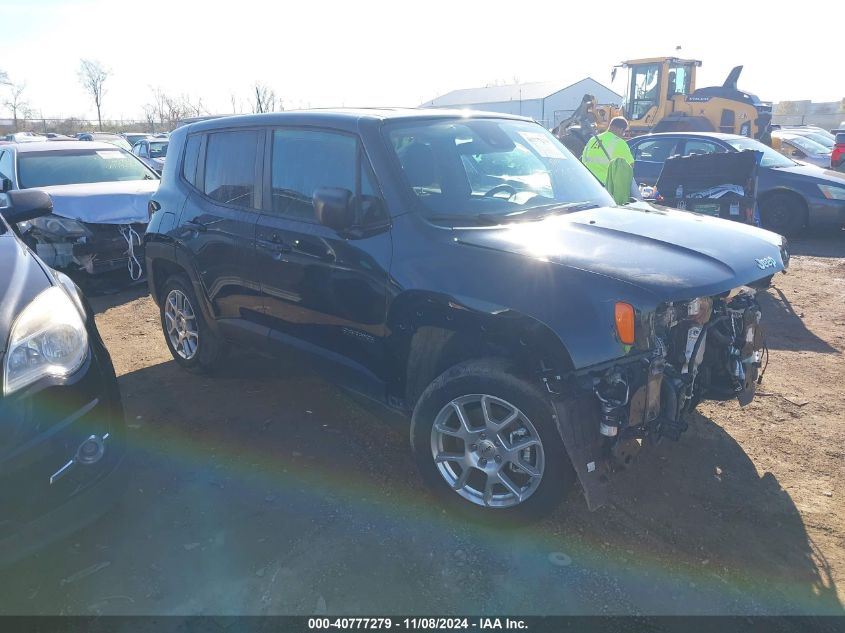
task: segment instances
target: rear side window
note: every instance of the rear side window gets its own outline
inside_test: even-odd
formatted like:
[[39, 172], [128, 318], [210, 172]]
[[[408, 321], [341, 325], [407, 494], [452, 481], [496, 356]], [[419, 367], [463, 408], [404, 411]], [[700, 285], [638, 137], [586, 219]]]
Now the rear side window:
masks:
[[245, 207], [254, 207], [256, 183], [256, 160], [259, 135], [256, 131], [247, 130], [213, 133], [208, 135], [205, 163], [204, 193], [212, 199], [223, 204]]
[[201, 137], [198, 133], [188, 137], [185, 148], [184, 158], [182, 168], [182, 173], [185, 180], [192, 185], [196, 187], [196, 177], [200, 146], [201, 142]]
[[298, 219], [311, 222], [316, 222], [312, 199], [315, 190], [322, 187], [344, 188], [352, 192], [356, 191], [355, 174], [357, 143], [354, 137], [331, 132], [307, 130], [275, 130], [273, 136], [272, 165], [272, 207], [273, 211]]
[[0, 151], [0, 178], [3, 178], [11, 180], [13, 171], [13, 155], [11, 151]]

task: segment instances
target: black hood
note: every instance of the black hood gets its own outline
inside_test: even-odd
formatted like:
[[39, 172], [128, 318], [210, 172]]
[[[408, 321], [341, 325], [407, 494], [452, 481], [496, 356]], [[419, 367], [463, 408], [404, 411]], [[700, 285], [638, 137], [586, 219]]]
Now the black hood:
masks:
[[785, 269], [781, 247], [784, 239], [775, 233], [730, 221], [638, 203], [624, 207], [600, 208], [558, 216], [535, 222], [518, 222], [496, 227], [457, 229], [459, 243], [504, 251], [545, 260], [630, 283], [648, 292], [660, 302], [715, 295], [758, 280]]
[[[0, 355], [5, 352], [11, 328], [15, 318], [25, 306], [44, 290], [52, 285], [50, 278], [33, 255], [11, 232], [0, 233], [0, 285]], [[6, 228], [0, 219], [0, 231]]]

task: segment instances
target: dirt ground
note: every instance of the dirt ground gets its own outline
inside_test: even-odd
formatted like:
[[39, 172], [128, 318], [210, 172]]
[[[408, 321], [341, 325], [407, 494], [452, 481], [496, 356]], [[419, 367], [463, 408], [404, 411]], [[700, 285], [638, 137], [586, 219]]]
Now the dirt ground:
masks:
[[133, 478], [122, 506], [85, 531], [1, 573], [0, 612], [20, 614], [450, 614], [842, 614], [845, 597], [845, 268], [845, 235], [795, 240], [791, 271], [777, 276], [763, 300], [771, 354], [760, 396], [744, 410], [735, 403], [704, 403], [680, 443], [665, 442], [641, 455], [636, 464], [617, 481], [610, 506], [590, 514], [578, 490], [546, 522], [518, 530], [485, 529], [449, 518], [424, 490], [413, 467], [405, 428], [399, 420], [375, 416], [350, 397], [303, 368], [254, 356], [237, 357], [219, 377], [197, 377], [178, 369], [163, 343], [156, 306], [140, 289], [94, 300], [98, 324], [115, 362], [127, 413]]

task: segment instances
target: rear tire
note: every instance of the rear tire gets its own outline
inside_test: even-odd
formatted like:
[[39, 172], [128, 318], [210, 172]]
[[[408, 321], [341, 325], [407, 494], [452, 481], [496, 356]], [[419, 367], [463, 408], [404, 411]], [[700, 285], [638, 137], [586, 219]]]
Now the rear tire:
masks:
[[431, 490], [450, 508], [468, 517], [488, 521], [520, 522], [537, 519], [551, 512], [574, 482], [575, 476], [556, 427], [551, 402], [541, 390], [512, 372], [506, 361], [498, 359], [481, 359], [456, 365], [442, 374], [427, 387], [416, 404], [412, 415], [411, 443], [419, 471]]
[[785, 193], [778, 193], [764, 199], [761, 205], [761, 219], [763, 228], [773, 231], [782, 235], [793, 235], [799, 231], [805, 226], [807, 209], [803, 199], [796, 195]]
[[205, 373], [217, 367], [225, 355], [226, 348], [225, 343], [209, 326], [204, 317], [190, 281], [182, 274], [170, 276], [164, 283], [159, 300], [161, 323], [166, 343], [175, 361], [184, 368], [195, 373]]

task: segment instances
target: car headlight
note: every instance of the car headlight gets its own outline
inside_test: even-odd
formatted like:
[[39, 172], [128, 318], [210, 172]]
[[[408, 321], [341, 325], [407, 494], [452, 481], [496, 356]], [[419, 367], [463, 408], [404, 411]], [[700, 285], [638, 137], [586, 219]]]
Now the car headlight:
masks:
[[89, 348], [87, 331], [77, 306], [62, 288], [54, 286], [39, 294], [18, 316], [12, 327], [4, 363], [4, 394], [7, 395], [28, 385], [43, 377], [55, 377], [62, 378], [70, 375], [80, 368], [87, 358]]
[[835, 200], [845, 200], [845, 188], [835, 186], [818, 184], [817, 186], [821, 191], [825, 198]]
[[[80, 222], [73, 219], [56, 216], [47, 216], [32, 219], [28, 223], [30, 228], [38, 229], [40, 232], [58, 237], [66, 238], [90, 236], [90, 231]], [[20, 228], [26, 230], [24, 226]]]

